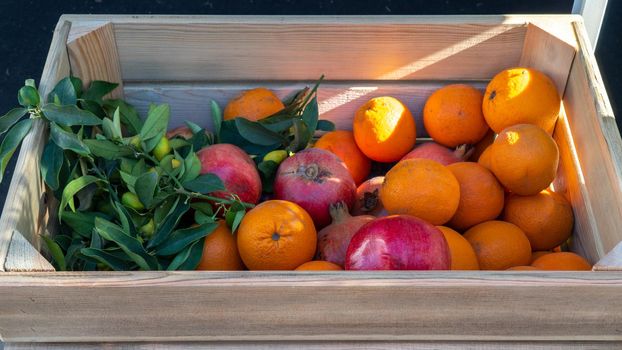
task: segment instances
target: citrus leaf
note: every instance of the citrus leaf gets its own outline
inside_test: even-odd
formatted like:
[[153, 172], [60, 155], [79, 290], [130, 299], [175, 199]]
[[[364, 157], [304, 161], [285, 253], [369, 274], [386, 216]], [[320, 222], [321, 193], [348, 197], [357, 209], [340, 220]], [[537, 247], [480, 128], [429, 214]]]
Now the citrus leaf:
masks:
[[231, 231], [234, 232], [236, 231], [240, 224], [246, 212], [245, 210], [239, 210], [235, 212], [235, 214], [231, 227]]
[[110, 100], [106, 100], [103, 104], [104, 108], [108, 110], [111, 115], [118, 107], [120, 111], [121, 122], [128, 127], [128, 132], [132, 135], [138, 134], [142, 127], [143, 123], [134, 107], [123, 100], [117, 99]]
[[4, 133], [11, 127], [20, 120], [23, 116], [27, 114], [28, 110], [25, 108], [14, 108], [1, 117], [0, 118], [0, 135]]
[[210, 173], [200, 175], [194, 179], [183, 183], [183, 187], [188, 190], [194, 192], [205, 194], [213, 192], [225, 190], [225, 186], [219, 177], [215, 175]]
[[288, 150], [294, 153], [306, 148], [312, 136], [312, 133], [309, 128], [305, 122], [299, 119], [295, 119], [293, 124], [294, 138], [288, 147]]
[[261, 124], [262, 123], [254, 122], [239, 117], [235, 119], [235, 124], [238, 131], [241, 136], [252, 143], [259, 145], [266, 146], [285, 142], [285, 139], [279, 134], [270, 130]]
[[104, 250], [95, 248], [80, 248], [80, 253], [85, 256], [93, 259], [109, 267], [113, 270], [118, 271], [125, 271], [129, 270], [133, 265]]
[[177, 270], [195, 270], [201, 260], [203, 251], [204, 239], [203, 238], [196, 241], [187, 247], [178, 254], [175, 257], [167, 268], [168, 271]]
[[64, 130], [55, 123], [51, 121], [50, 126], [50, 132], [53, 142], [61, 148], [66, 150], [70, 150], [76, 153], [84, 156], [89, 155], [90, 151], [88, 147], [74, 134], [68, 132]]
[[184, 174], [180, 180], [181, 182], [190, 181], [196, 179], [200, 175], [201, 167], [201, 163], [195, 152], [190, 152], [184, 160], [185, 170]]
[[61, 248], [58, 243], [46, 236], [42, 235], [40, 236], [44, 241], [53, 259], [60, 271], [66, 271], [67, 269], [64, 255]]
[[73, 125], [85, 126], [102, 125], [102, 120], [90, 111], [80, 109], [74, 105], [66, 105], [46, 104], [41, 109], [47, 119], [63, 126], [75, 126]]
[[314, 97], [305, 107], [301, 118], [306, 124], [311, 135], [309, 139], [312, 137], [317, 127], [319, 116], [319, 111], [318, 106], [317, 97]]
[[[150, 111], [146, 120], [143, 126], [140, 131], [139, 136], [141, 140], [145, 142], [151, 139], [157, 138], [157, 142], [166, 132], [170, 115], [170, 108], [168, 104], [162, 104], [155, 107]], [[151, 151], [151, 149], [147, 149], [144, 151]]]
[[212, 222], [210, 223], [204, 223], [199, 226], [173, 231], [167, 239], [155, 248], [157, 255], [164, 256], [169, 256], [178, 253], [190, 244], [210, 234], [219, 224]]
[[263, 126], [274, 132], [280, 133], [285, 131], [289, 129], [293, 124], [293, 118], [289, 118], [284, 120], [283, 120], [272, 123], [262, 123]]
[[114, 113], [113, 116], [113, 127], [114, 125], [113, 132], [114, 138], [119, 139], [121, 139], [123, 135], [122, 136], [121, 119], [120, 112], [120, 108], [117, 108]]
[[104, 81], [94, 80], [91, 84], [87, 91], [86, 90], [82, 96], [82, 98], [86, 100], [91, 100], [101, 102], [103, 97], [113, 91], [119, 84]]
[[47, 185], [54, 191], [58, 189], [60, 185], [59, 180], [59, 176], [64, 160], [64, 151], [50, 140], [45, 146], [40, 161], [40, 169], [41, 175]]
[[142, 245], [138, 240], [122, 230], [122, 228], [107, 220], [98, 217], [95, 220], [95, 230], [105, 239], [114, 242], [143, 270], [156, 270], [158, 266], [157, 259], [153, 256], [148, 254]]
[[9, 130], [7, 134], [4, 139], [0, 145], [0, 182], [2, 182], [5, 171], [8, 164], [15, 151], [22, 141], [26, 136], [30, 130], [33, 122], [32, 119], [24, 119], [13, 126]]
[[319, 120], [316, 129], [318, 130], [330, 132], [330, 131], [334, 131], [335, 129], [336, 128], [334, 123], [330, 121], [326, 120]]
[[153, 216], [156, 227], [159, 227], [162, 222], [173, 209], [178, 205], [180, 197], [178, 196], [171, 196], [167, 198], [155, 208], [154, 214]]
[[180, 220], [183, 215], [189, 210], [190, 206], [188, 203], [188, 197], [186, 200], [180, 199], [178, 204], [171, 210], [161, 223], [157, 226], [156, 231], [152, 237], [147, 244], [147, 248], [150, 249], [158, 245], [168, 238], [172, 231], [176, 227]]
[[146, 208], [151, 208], [153, 201], [154, 193], [158, 183], [158, 174], [154, 171], [150, 171], [145, 173], [138, 177], [136, 182], [134, 186], [136, 194], [139, 198], [140, 202], [143, 203]]
[[217, 142], [219, 142], [221, 128], [222, 122], [223, 121], [222, 112], [220, 106], [218, 105], [216, 101], [212, 100], [211, 102], [210, 100], [211, 115], [213, 123], [213, 126], [214, 134], [216, 137]]
[[138, 177], [130, 174], [123, 171], [119, 171], [121, 178], [127, 187], [132, 193], [136, 193], [135, 189], [135, 185], [138, 179]]
[[81, 190], [93, 183], [101, 182], [102, 180], [94, 176], [89, 175], [85, 175], [80, 177], [69, 182], [65, 187], [62, 194], [61, 201], [58, 214], [59, 220], [62, 220], [63, 213], [66, 206], [69, 205], [70, 209], [74, 212], [76, 211], [75, 206], [74, 200], [74, 196]]
[[133, 222], [132, 217], [126, 208], [119, 202], [113, 199], [112, 203], [114, 208], [118, 215], [117, 216], [122, 225], [124, 232], [129, 232], [130, 235], [134, 237], [138, 236], [138, 231], [135, 226]]
[[228, 120], [222, 122], [220, 137], [220, 143], [228, 143], [233, 144], [241, 148], [250, 155], [264, 154], [269, 152], [280, 147], [281, 143], [276, 143], [272, 145], [267, 146], [263, 146], [255, 144], [247, 140], [241, 136], [237, 129], [236, 125], [235, 120]]
[[40, 102], [40, 97], [38, 92], [36, 88], [28, 85], [21, 87], [18, 93], [18, 101], [21, 106], [25, 107], [38, 106]]
[[78, 91], [76, 91], [76, 86], [72, 81], [71, 77], [66, 77], [59, 81], [54, 88], [48, 95], [48, 103], [53, 103], [56, 101], [58, 101], [60, 105], [76, 105], [78, 96]]
[[118, 145], [111, 141], [107, 140], [101, 140], [87, 139], [83, 141], [83, 142], [89, 149], [92, 154], [98, 157], [105, 158], [103, 159], [113, 160], [132, 155], [134, 153], [132, 149], [126, 146]]
[[63, 222], [68, 226], [75, 232], [81, 236], [85, 238], [90, 238], [94, 228], [95, 217], [105, 217], [107, 216], [101, 213], [91, 212], [79, 212], [65, 211], [63, 214]]

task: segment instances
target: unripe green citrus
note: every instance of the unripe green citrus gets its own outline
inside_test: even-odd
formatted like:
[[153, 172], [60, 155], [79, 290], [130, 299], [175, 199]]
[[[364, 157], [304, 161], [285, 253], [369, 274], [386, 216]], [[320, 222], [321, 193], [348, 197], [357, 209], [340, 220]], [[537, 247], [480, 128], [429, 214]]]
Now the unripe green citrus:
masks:
[[160, 140], [153, 150], [153, 154], [157, 160], [162, 160], [166, 155], [170, 154], [171, 150], [172, 150], [169, 143], [169, 141], [165, 136], [160, 139]]
[[283, 150], [275, 150], [270, 152], [264, 156], [263, 161], [272, 161], [278, 164], [279, 164], [283, 161], [288, 157], [288, 155], [287, 151]]
[[131, 192], [125, 192], [122, 196], [121, 200], [122, 204], [129, 208], [131, 208], [138, 211], [140, 210], [144, 210], [145, 208], [143, 204], [139, 199], [137, 195]]

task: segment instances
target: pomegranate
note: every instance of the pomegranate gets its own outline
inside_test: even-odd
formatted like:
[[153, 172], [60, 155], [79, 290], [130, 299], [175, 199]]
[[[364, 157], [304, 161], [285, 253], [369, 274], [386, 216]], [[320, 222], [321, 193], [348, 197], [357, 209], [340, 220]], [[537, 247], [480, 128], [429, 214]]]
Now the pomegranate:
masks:
[[166, 133], [166, 138], [171, 139], [176, 136], [179, 136], [187, 140], [191, 138], [192, 138], [193, 134], [192, 130], [189, 127], [185, 126], [181, 126], [170, 130]]
[[339, 265], [344, 266], [346, 252], [352, 236], [365, 224], [376, 218], [370, 215], [351, 216], [345, 203], [343, 201], [330, 205], [330, 215], [332, 218], [332, 223], [318, 232], [318, 242], [317, 259], [331, 262]]
[[[255, 204], [259, 201], [262, 191], [261, 179], [253, 161], [243, 150], [236, 146], [231, 144], [216, 144], [204, 148], [196, 153], [201, 163], [201, 174], [212, 173], [218, 176], [224, 184], [227, 191], [237, 195], [242, 201]], [[222, 198], [229, 198], [228, 194], [224, 192], [217, 192], [212, 195]]]
[[345, 270], [448, 270], [452, 264], [448, 245], [441, 231], [430, 223], [416, 217], [407, 215], [393, 215], [388, 217], [378, 218], [364, 225], [352, 238], [346, 254]]
[[400, 160], [416, 158], [424, 158], [436, 161], [444, 165], [447, 165], [458, 162], [462, 162], [470, 156], [471, 151], [467, 151], [467, 145], [458, 146], [454, 151], [446, 147], [433, 142], [427, 142], [417, 146]]
[[345, 165], [337, 156], [330, 152], [322, 149], [310, 148], [299, 152], [283, 161], [280, 165], [277, 172], [274, 185], [275, 198], [293, 202], [301, 206], [309, 213], [318, 229], [328, 225], [331, 220], [329, 210], [329, 205], [343, 200], [350, 209], [354, 201], [356, 186], [352, 177]]
[[353, 206], [352, 213], [354, 215], [372, 215], [376, 217], [387, 216], [388, 214], [384, 208], [380, 199], [379, 194], [380, 189], [384, 181], [384, 176], [378, 176], [367, 180], [358, 187], [356, 193], [356, 198]]

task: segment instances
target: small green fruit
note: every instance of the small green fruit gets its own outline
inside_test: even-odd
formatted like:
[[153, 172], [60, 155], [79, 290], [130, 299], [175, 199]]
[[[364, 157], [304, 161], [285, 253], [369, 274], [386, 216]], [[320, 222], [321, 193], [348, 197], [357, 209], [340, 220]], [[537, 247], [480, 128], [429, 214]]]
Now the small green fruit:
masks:
[[150, 238], [153, 234], [155, 230], [155, 224], [153, 219], [150, 219], [147, 223], [140, 228], [140, 233], [146, 238]]
[[174, 169], [179, 168], [177, 167], [181, 166], [181, 161], [180, 161], [177, 159], [173, 159], [171, 160], [172, 168]]
[[141, 141], [139, 136], [137, 134], [130, 139], [130, 145], [134, 146], [137, 150], [142, 150]]
[[279, 164], [283, 161], [288, 157], [288, 155], [287, 151], [283, 150], [276, 150], [270, 152], [264, 156], [263, 161], [272, 161], [278, 164]]
[[122, 196], [121, 200], [122, 204], [129, 208], [139, 211], [145, 209], [144, 205], [140, 201], [137, 195], [131, 192], [125, 192]]
[[153, 154], [157, 160], [162, 160], [166, 155], [170, 154], [171, 150], [172, 150], [169, 143], [169, 141], [165, 136], [160, 139], [160, 140], [153, 150]]

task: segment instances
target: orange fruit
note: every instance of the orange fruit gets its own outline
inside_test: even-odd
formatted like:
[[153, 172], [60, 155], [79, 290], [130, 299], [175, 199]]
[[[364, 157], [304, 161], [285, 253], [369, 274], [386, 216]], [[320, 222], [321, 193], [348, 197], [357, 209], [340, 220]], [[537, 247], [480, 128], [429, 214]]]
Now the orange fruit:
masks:
[[474, 145], [473, 149], [470, 156], [469, 160], [476, 162], [480, 159], [480, 157], [489, 146], [493, 143], [496, 136], [496, 133], [489, 128], [488, 131], [482, 139]]
[[483, 94], [478, 90], [471, 86], [463, 84], [452, 84], [441, 88], [435, 91], [428, 99], [425, 104], [423, 111], [423, 120], [425, 128], [429, 135], [438, 143], [451, 148], [464, 144], [474, 144], [481, 140], [489, 129], [483, 116], [482, 111], [482, 106]]
[[251, 270], [292, 270], [306, 262], [311, 261], [315, 253], [317, 242], [317, 235], [312, 219], [304, 209], [295, 203], [281, 200], [269, 200], [258, 205], [247, 213], [242, 220], [238, 229], [238, 248], [244, 264]]
[[336, 271], [337, 270], [342, 270], [344, 269], [340, 266], [331, 262], [318, 260], [314, 260], [316, 261], [310, 261], [303, 264], [297, 267], [295, 270], [302, 271], [309, 271], [332, 270]]
[[519, 124], [505, 129], [499, 134], [490, 148], [490, 168], [500, 182], [510, 191], [520, 195], [535, 195], [549, 186], [556, 176], [559, 159], [559, 150], [552, 137], [539, 127], [529, 124]]
[[490, 159], [491, 152], [491, 148], [490, 146], [484, 149], [479, 157], [477, 162], [484, 167], [489, 170], [491, 170], [491, 157]]
[[460, 186], [456, 178], [448, 168], [435, 161], [422, 158], [416, 158], [400, 161], [386, 173], [384, 182], [380, 190], [381, 201], [389, 214], [406, 214], [418, 217], [435, 225], [441, 225], [450, 220], [457, 210], [460, 198]]
[[380, 162], [394, 162], [399, 160], [414, 147], [416, 139], [416, 126], [413, 116], [406, 106], [395, 98], [386, 96], [373, 98], [364, 104], [356, 111], [353, 122], [353, 131], [355, 140], [359, 148], [368, 158]]
[[451, 257], [451, 270], [479, 270], [479, 264], [475, 253], [471, 245], [461, 234], [450, 228], [443, 226], [437, 226], [443, 234], [449, 246]]
[[530, 241], [533, 250], [547, 250], [552, 249], [566, 241], [571, 236], [574, 221], [572, 208], [570, 204], [562, 195], [548, 190], [545, 190], [535, 195], [529, 196], [522, 196], [511, 194], [507, 199], [503, 216], [503, 220], [514, 224], [521, 228], [525, 233]]
[[544, 255], [535, 260], [531, 265], [535, 267], [544, 270], [587, 271], [592, 270], [592, 266], [586, 259], [572, 252], [553, 252], [553, 253]]
[[505, 270], [511, 271], [510, 270], [518, 271], [533, 270], [541, 270], [533, 266], [525, 265], [527, 266], [517, 266], [511, 267]]
[[327, 150], [338, 156], [345, 164], [357, 185], [363, 182], [368, 176], [371, 170], [371, 162], [358, 147], [351, 131], [339, 130], [326, 133], [315, 143], [314, 147]]
[[[532, 263], [541, 256], [552, 253], [551, 251], [533, 251], [531, 257], [531, 262], [529, 263]], [[533, 247], [532, 248], [533, 250]]]
[[224, 110], [223, 117], [224, 120], [229, 120], [240, 117], [253, 121], [257, 121], [272, 115], [281, 110], [285, 107], [281, 100], [269, 89], [260, 87], [242, 92], [228, 103]]
[[449, 226], [459, 230], [464, 230], [474, 225], [497, 218], [502, 211], [504, 206], [504, 190], [495, 177], [490, 171], [478, 163], [470, 162], [459, 162], [448, 165], [447, 168], [451, 171], [458, 181], [460, 185], [460, 198], [458, 207], [456, 212], [449, 222]]
[[204, 243], [202, 256], [199, 264], [196, 269], [199, 270], [243, 270], [244, 266], [240, 257], [237, 246], [236, 238], [229, 228], [224, 220], [220, 220], [216, 229], [206, 236]]
[[521, 266], [529, 264], [531, 257], [531, 249], [529, 241], [524, 233], [520, 228], [513, 224], [501, 221], [488, 221], [474, 226], [465, 232], [464, 236], [471, 244], [478, 258], [480, 269], [485, 270], [505, 270], [514, 266]]
[[559, 114], [561, 102], [560, 96], [554, 84], [548, 76], [534, 69], [528, 68], [511, 68], [498, 73], [489, 83], [484, 94], [483, 105], [483, 114], [488, 125], [497, 133], [508, 127], [518, 124], [531, 124], [536, 125], [545, 130], [550, 134], [552, 133]]

